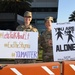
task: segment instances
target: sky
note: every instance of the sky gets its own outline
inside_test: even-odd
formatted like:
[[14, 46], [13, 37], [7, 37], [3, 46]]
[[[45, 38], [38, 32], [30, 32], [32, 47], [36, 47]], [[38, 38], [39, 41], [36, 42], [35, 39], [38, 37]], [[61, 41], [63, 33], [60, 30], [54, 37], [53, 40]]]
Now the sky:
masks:
[[58, 7], [58, 15], [57, 22], [59, 23], [68, 22], [69, 21], [68, 17], [69, 19], [70, 14], [72, 14], [72, 13], [75, 9], [75, 0], [59, 0]]

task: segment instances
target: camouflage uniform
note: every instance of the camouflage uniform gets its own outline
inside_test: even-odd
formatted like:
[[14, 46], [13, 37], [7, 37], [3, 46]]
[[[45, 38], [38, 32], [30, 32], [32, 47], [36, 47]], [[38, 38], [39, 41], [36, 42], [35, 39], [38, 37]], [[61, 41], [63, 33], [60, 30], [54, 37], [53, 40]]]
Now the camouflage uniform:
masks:
[[[30, 23], [32, 19], [32, 12], [28, 11], [27, 10], [24, 14], [24, 25], [21, 25], [16, 28], [17, 31], [21, 31], [32, 32], [38, 32], [38, 30], [34, 27], [31, 25], [30, 24]], [[18, 63], [35, 63], [36, 60], [34, 59], [16, 59], [15, 62]]]
[[[53, 54], [52, 41], [52, 36], [51, 31], [47, 31], [47, 30], [43, 32], [41, 36], [41, 40], [40, 40], [42, 48], [43, 48], [43, 61], [46, 62], [53, 61]], [[50, 44], [49, 42], [50, 40]]]
[[[28, 29], [27, 27], [26, 29], [25, 25], [21, 25], [16, 28], [17, 31], [21, 31], [32, 32], [37, 32], [39, 31], [35, 28], [31, 26], [33, 25], [29, 25]], [[35, 63], [37, 61], [34, 59], [17, 59], [16, 58], [15, 63], [21, 63], [19, 64], [24, 63]]]
[[25, 25], [21, 25], [16, 28], [17, 31], [21, 31], [32, 32], [38, 32], [38, 30], [34, 27], [31, 25], [30, 24], [28, 28], [25, 27]]
[[46, 17], [45, 20], [45, 25], [48, 26], [47, 28], [46, 26], [47, 29], [43, 32], [40, 38], [40, 45], [42, 46], [43, 50], [43, 56], [42, 57], [44, 62], [54, 61], [53, 60], [53, 54], [52, 41], [52, 35], [51, 30], [52, 29], [48, 29], [48, 27], [50, 28], [51, 24], [48, 22], [51, 22], [52, 24], [53, 18], [54, 17]]

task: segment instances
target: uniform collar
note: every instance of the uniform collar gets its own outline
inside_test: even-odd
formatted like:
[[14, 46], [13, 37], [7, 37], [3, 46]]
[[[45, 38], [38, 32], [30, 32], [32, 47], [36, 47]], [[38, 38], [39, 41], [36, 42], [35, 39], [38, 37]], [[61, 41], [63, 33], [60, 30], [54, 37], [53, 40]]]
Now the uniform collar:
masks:
[[27, 27], [25, 26], [26, 29], [31, 29], [32, 27], [32, 25], [30, 25]]

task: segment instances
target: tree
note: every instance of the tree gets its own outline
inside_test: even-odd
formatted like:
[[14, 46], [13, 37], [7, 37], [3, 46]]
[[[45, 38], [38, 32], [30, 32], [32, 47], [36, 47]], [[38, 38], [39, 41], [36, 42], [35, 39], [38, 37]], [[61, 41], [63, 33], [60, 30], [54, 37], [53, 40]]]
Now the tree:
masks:
[[27, 10], [31, 10], [30, 6], [31, 6], [29, 2], [32, 2], [32, 0], [0, 0], [0, 12], [3, 12], [1, 13], [6, 12], [11, 12], [9, 13], [13, 12], [18, 14], [23, 15], [23, 13]]
[[73, 11], [69, 18], [69, 22], [74, 21], [75, 21], [75, 11]]

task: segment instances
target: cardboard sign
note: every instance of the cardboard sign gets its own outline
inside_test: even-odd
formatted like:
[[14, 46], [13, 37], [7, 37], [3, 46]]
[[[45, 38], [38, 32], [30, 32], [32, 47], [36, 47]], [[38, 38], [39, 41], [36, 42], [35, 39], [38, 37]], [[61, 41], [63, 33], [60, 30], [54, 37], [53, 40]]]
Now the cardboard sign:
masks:
[[4, 59], [2, 58], [8, 58], [13, 59], [11, 58], [20, 59], [37, 59], [38, 57], [38, 32], [30, 32], [16, 31], [0, 31], [0, 43], [1, 41], [0, 46], [0, 58]]
[[58, 61], [71, 60], [75, 60], [75, 22], [67, 22], [65, 23], [54, 23], [52, 26], [52, 35], [53, 45], [53, 49], [54, 61]]

